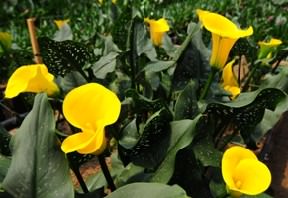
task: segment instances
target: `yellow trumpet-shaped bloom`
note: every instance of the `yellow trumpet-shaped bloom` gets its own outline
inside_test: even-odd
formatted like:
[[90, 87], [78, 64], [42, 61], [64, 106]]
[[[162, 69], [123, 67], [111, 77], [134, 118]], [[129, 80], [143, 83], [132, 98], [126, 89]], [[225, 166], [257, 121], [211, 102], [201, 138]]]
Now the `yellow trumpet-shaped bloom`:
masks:
[[212, 33], [212, 49], [210, 61], [210, 65], [219, 69], [223, 69], [225, 65], [229, 55], [230, 51], [236, 42], [239, 38], [249, 36], [253, 34], [253, 29], [251, 26], [245, 30], [240, 29], [231, 21], [225, 17], [216, 13], [211, 12], [198, 9], [197, 12], [200, 21], [205, 28]]
[[222, 85], [225, 90], [231, 93], [232, 96], [230, 97], [233, 99], [240, 94], [240, 88], [238, 83], [234, 75], [233, 70], [233, 65], [235, 61], [235, 59], [234, 59], [228, 63], [224, 68], [222, 74], [222, 78], [223, 82]]
[[241, 193], [249, 195], [256, 195], [261, 193], [265, 191], [269, 186], [271, 182], [271, 174], [269, 170], [266, 165], [259, 161], [254, 153], [248, 149], [239, 146], [235, 146], [226, 150], [223, 156], [222, 161], [222, 174], [225, 182], [230, 190], [236, 194], [240, 195]]
[[63, 142], [61, 148], [65, 153], [76, 151], [83, 154], [93, 153], [96, 154], [100, 153], [104, 150], [106, 145], [105, 136], [105, 126], [112, 124], [117, 121], [120, 113], [121, 104], [116, 94], [111, 91], [103, 86], [99, 84], [95, 83], [89, 83], [74, 89], [68, 93], [64, 99], [63, 104], [63, 113], [66, 119], [74, 126], [82, 130], [80, 132], [67, 137]]
[[69, 23], [70, 21], [70, 19], [67, 19], [63, 20], [54, 20], [54, 22], [58, 28], [59, 29], [61, 29], [64, 25]]
[[24, 92], [32, 92], [34, 93], [45, 92], [49, 95], [52, 95], [60, 91], [57, 85], [54, 81], [54, 77], [52, 74], [48, 73], [48, 71], [47, 67], [43, 64], [35, 64], [33, 65], [28, 65], [22, 66], [16, 69], [16, 70], [11, 76], [8, 81], [7, 86], [5, 92], [5, 97], [7, 98], [11, 98], [15, 97], [21, 93]]
[[259, 41], [258, 44], [260, 47], [259, 53], [258, 56], [259, 59], [266, 58], [271, 58], [272, 54], [271, 54], [276, 48], [278, 46], [282, 44], [282, 41], [278, 39], [273, 38], [271, 39], [267, 42], [263, 41]]
[[150, 18], [145, 18], [144, 21], [149, 24], [150, 28], [150, 37], [152, 41], [152, 43], [156, 46], [160, 46], [162, 44], [162, 40], [165, 32], [169, 31], [169, 27], [168, 22], [163, 18], [158, 19], [160, 20], [148, 19]]

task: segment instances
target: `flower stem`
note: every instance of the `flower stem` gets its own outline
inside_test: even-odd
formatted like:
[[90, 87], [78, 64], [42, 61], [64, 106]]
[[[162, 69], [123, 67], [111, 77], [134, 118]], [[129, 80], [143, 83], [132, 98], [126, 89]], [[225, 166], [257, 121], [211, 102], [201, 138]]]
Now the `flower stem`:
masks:
[[212, 66], [212, 69], [207, 80], [204, 88], [200, 96], [199, 100], [201, 100], [205, 99], [207, 95], [211, 85], [213, 81], [215, 76], [218, 71], [216, 68], [215, 70]]
[[89, 191], [81, 174], [78, 167], [73, 163], [71, 159], [70, 160], [68, 156], [69, 161], [70, 165], [70, 167], [74, 173], [84, 193], [89, 193]]
[[103, 173], [108, 184], [108, 186], [112, 192], [117, 189], [116, 188], [116, 187], [114, 183], [108, 168], [105, 160], [105, 156], [103, 154], [99, 154], [101, 155], [98, 155], [98, 159]]
[[90, 79], [89, 78], [81, 68], [77, 68], [77, 70], [83, 77], [87, 82], [90, 82]]

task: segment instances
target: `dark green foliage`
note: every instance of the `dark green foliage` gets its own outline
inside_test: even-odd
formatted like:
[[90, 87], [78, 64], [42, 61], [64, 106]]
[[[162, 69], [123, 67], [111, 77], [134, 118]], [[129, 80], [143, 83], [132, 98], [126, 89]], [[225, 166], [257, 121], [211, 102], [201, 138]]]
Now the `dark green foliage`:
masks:
[[68, 41], [55, 41], [50, 39], [46, 37], [42, 37], [38, 39], [41, 49], [41, 55], [43, 59], [43, 61], [47, 66], [48, 67], [50, 72], [56, 75], [60, 75], [63, 76], [72, 70], [81, 70], [85, 63], [90, 59], [91, 55], [91, 54], [87, 48], [78, 42], [66, 40]]
[[12, 138], [10, 134], [0, 125], [0, 154], [7, 156], [10, 156], [11, 155], [10, 144], [9, 146], [10, 142], [11, 138]]
[[[216, 138], [218, 131], [217, 130], [224, 126], [223, 125], [227, 127], [229, 123], [233, 126], [235, 131], [239, 131], [246, 144], [251, 148], [256, 149], [255, 139], [254, 141], [251, 136], [255, 127], [262, 119], [264, 115], [265, 109], [273, 110], [276, 106], [285, 96], [283, 92], [277, 89], [272, 88], [268, 88], [260, 91], [248, 93], [251, 96], [241, 100], [238, 100], [241, 105], [237, 104], [237, 101], [230, 103], [223, 104], [217, 103], [212, 103], [208, 104], [204, 113], [208, 115], [208, 119], [212, 119], [216, 125], [216, 129], [214, 136]], [[243, 104], [243, 102], [248, 102], [248, 104]], [[255, 94], [257, 95], [255, 98]]]
[[148, 119], [140, 138], [136, 145], [131, 149], [126, 149], [120, 146], [119, 151], [122, 161], [127, 165], [131, 160], [134, 164], [142, 166], [146, 168], [155, 168], [162, 161], [165, 156], [169, 144], [170, 136], [170, 127], [169, 123], [172, 119], [171, 113], [166, 109], [162, 109], [157, 112]]

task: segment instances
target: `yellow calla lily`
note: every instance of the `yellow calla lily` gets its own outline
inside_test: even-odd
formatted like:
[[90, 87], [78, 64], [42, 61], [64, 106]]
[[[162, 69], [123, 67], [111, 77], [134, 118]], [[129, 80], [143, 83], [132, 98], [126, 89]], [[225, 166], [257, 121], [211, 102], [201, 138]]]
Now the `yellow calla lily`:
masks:
[[224, 68], [222, 74], [222, 78], [223, 82], [222, 85], [224, 89], [232, 94], [231, 98], [233, 99], [240, 94], [241, 91], [237, 81], [234, 75], [233, 70], [233, 65], [235, 61], [235, 59], [234, 59], [228, 63]]
[[222, 160], [222, 173], [224, 180], [228, 187], [232, 192], [232, 194], [241, 195], [241, 193], [249, 195], [256, 195], [261, 193], [265, 191], [269, 186], [271, 182], [271, 174], [269, 170], [265, 164], [259, 161], [254, 153], [248, 149], [239, 146], [235, 146], [230, 148], [225, 151]]
[[144, 21], [149, 24], [150, 28], [150, 37], [152, 41], [152, 43], [156, 46], [160, 46], [162, 44], [162, 40], [165, 32], [169, 31], [169, 27], [168, 22], [163, 18], [158, 19], [160, 20], [148, 19], [150, 18], [145, 18]]
[[266, 58], [271, 58], [272, 54], [272, 53], [276, 48], [278, 46], [282, 44], [282, 41], [278, 39], [273, 38], [271, 39], [267, 42], [263, 41], [259, 41], [258, 44], [260, 47], [259, 53], [258, 56], [259, 59]]
[[89, 83], [74, 89], [68, 93], [64, 99], [63, 104], [63, 113], [65, 118], [74, 126], [82, 130], [80, 132], [72, 135], [66, 138], [63, 142], [61, 148], [65, 153], [76, 151], [83, 154], [93, 153], [96, 154], [100, 153], [104, 150], [106, 145], [105, 136], [105, 126], [112, 124], [116, 122], [119, 116], [120, 112], [121, 104], [116, 94], [111, 91], [103, 86], [99, 84], [95, 83]]
[[199, 9], [197, 9], [197, 14], [201, 23], [206, 29], [212, 33], [212, 49], [210, 61], [210, 65], [219, 69], [223, 69], [226, 63], [229, 54], [236, 41], [240, 38], [249, 36], [253, 34], [253, 29], [251, 26], [245, 30], [240, 29], [231, 21], [225, 17], [219, 14]]
[[70, 21], [70, 19], [67, 19], [63, 20], [54, 20], [54, 22], [58, 28], [59, 29], [61, 29], [64, 25], [69, 23]]
[[43, 64], [35, 64], [33, 65], [28, 65], [22, 66], [16, 69], [16, 70], [11, 76], [8, 81], [7, 86], [5, 92], [5, 97], [7, 98], [11, 98], [15, 97], [21, 93], [24, 92], [32, 92], [34, 93], [45, 92], [49, 95], [52, 95], [60, 91], [57, 85], [54, 81], [54, 77], [52, 74], [48, 73], [48, 71], [47, 67]]

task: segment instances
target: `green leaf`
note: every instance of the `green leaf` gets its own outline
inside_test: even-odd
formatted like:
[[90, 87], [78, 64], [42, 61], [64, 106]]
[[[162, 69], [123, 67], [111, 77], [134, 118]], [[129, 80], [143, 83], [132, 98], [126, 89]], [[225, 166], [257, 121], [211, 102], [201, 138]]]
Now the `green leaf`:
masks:
[[272, 0], [273, 2], [274, 3], [278, 5], [282, 5], [283, 4], [288, 3], [288, 0]]
[[64, 154], [60, 149], [57, 140], [55, 132], [55, 124], [54, 115], [49, 103], [48, 98], [46, 94], [38, 94], [35, 99], [32, 111], [27, 116], [20, 127], [17, 131], [14, 144], [12, 161], [6, 177], [3, 182], [4, 189], [17, 198], [46, 198], [65, 197], [69, 198], [74, 196], [73, 187], [70, 178], [68, 164]]
[[195, 154], [196, 159], [198, 159], [202, 164], [204, 166], [220, 167], [222, 157], [222, 153], [216, 149], [214, 148], [214, 144], [212, 138], [207, 135], [206, 136], [206, 137], [195, 143], [193, 147], [193, 150]]
[[101, 79], [105, 79], [105, 78], [107, 74], [112, 72], [115, 71], [116, 63], [116, 59], [118, 55], [118, 53], [111, 51], [113, 52], [111, 52], [105, 56], [101, 57], [97, 62], [93, 64], [92, 68], [93, 72], [96, 77]]
[[240, 96], [234, 101], [227, 103], [212, 103], [208, 104], [205, 111], [211, 119], [215, 120], [215, 124], [217, 122], [219, 126], [224, 124], [228, 125], [230, 123], [234, 128], [234, 130], [239, 130], [243, 139], [247, 145], [252, 147], [256, 147], [255, 142], [252, 137], [253, 135], [253, 131], [258, 123], [262, 120], [265, 112], [265, 109], [274, 110], [277, 104], [287, 96], [281, 90], [273, 88], [265, 88], [267, 89], [257, 90], [257, 91], [240, 94]]
[[184, 43], [186, 47], [181, 50], [183, 50], [181, 54], [177, 60], [177, 64], [173, 76], [173, 88], [176, 90], [182, 90], [189, 82], [192, 78], [196, 83], [201, 83], [202, 81], [206, 81], [209, 72], [211, 68], [208, 61], [210, 54], [208, 50], [205, 46], [202, 40], [202, 35], [197, 24], [191, 23], [189, 27], [190, 37], [186, 38], [186, 40], [191, 42]]
[[273, 111], [266, 109], [262, 120], [256, 127], [255, 131], [252, 136], [252, 138], [256, 141], [258, 140], [265, 135], [267, 131], [271, 129], [279, 120], [282, 114], [283, 113], [288, 110], [288, 97], [285, 98], [285, 99], [278, 103], [278, 104], [274, 111]]
[[119, 147], [119, 153], [130, 161], [130, 160], [136, 165], [142, 166], [146, 168], [155, 168], [163, 159], [166, 153], [168, 147], [170, 135], [170, 128], [169, 123], [172, 119], [172, 115], [167, 109], [163, 108], [157, 112], [152, 115], [147, 121], [144, 127], [144, 130], [139, 140], [135, 146], [131, 149], [126, 149], [122, 147]]
[[4, 51], [5, 51], [10, 49], [12, 45], [12, 35], [10, 33], [6, 32], [0, 32], [0, 48], [1, 46]]
[[126, 97], [132, 97], [135, 104], [134, 107], [135, 112], [138, 113], [143, 113], [152, 112], [154, 113], [164, 107], [165, 109], [165, 105], [164, 101], [160, 100], [161, 99], [151, 100], [139, 94], [134, 90], [132, 89], [130, 89], [126, 91]]
[[212, 195], [213, 193], [213, 197], [225, 197], [226, 193], [227, 195], [227, 191], [226, 184], [223, 182], [218, 182], [211, 180], [209, 184], [209, 187], [211, 190]]
[[11, 154], [10, 146], [9, 146], [11, 138], [12, 138], [10, 134], [9, 132], [8, 134], [8, 130], [7, 132], [0, 124], [0, 154], [7, 155], [5, 156], [10, 156]]
[[137, 42], [136, 47], [137, 55], [140, 56], [141, 54], [145, 54], [150, 60], [156, 60], [157, 54], [155, 49], [152, 43], [147, 34], [147, 31], [143, 22], [144, 21], [139, 22], [135, 24], [135, 31], [137, 39], [136, 42]]
[[132, 5], [130, 4], [128, 4], [123, 10], [119, 17], [115, 22], [113, 26], [112, 33], [113, 40], [116, 44], [121, 50], [126, 50], [127, 46], [128, 45], [127, 40], [129, 33], [131, 30], [132, 15], [133, 13]]
[[261, 83], [261, 88], [267, 88], [271, 87], [280, 89], [286, 93], [288, 93], [288, 68], [286, 67], [278, 67], [279, 73], [275, 74], [269, 74], [265, 75], [264, 81], [263, 79]]
[[163, 184], [155, 183], [139, 183], [141, 182], [137, 183], [129, 184], [118, 189], [112, 193], [105, 197], [108, 198], [114, 198], [127, 197], [127, 196], [135, 198], [147, 198], [147, 196], [150, 198], [188, 198], [184, 190], [179, 187], [179, 186], [175, 185], [171, 186]]
[[175, 107], [175, 120], [188, 119], [193, 119], [199, 112], [199, 110], [197, 102], [197, 93], [196, 95], [197, 86], [195, 82], [193, 81], [191, 81], [180, 94], [176, 102]]
[[167, 69], [171, 67], [175, 64], [175, 61], [163, 61], [159, 60], [157, 61], [153, 61], [149, 63], [144, 67], [144, 71], [149, 72], [159, 72]]
[[11, 163], [11, 158], [9, 158], [0, 154], [0, 184], [1, 184], [7, 173]]
[[119, 144], [125, 148], [126, 149], [130, 149], [134, 147], [137, 143], [140, 137], [140, 135], [137, 128], [136, 119], [134, 119], [123, 129], [122, 133], [122, 137], [119, 141]]
[[73, 89], [74, 88], [84, 84], [88, 82], [84, 79], [84, 78], [79, 72], [75, 71], [72, 71], [68, 73], [62, 78], [62, 77], [57, 78], [58, 84], [65, 93], [66, 93]]
[[141, 180], [138, 180], [139, 176], [140, 175], [145, 176], [144, 173], [144, 168], [140, 166], [134, 165], [133, 163], [129, 163], [125, 168], [121, 170], [122, 171], [118, 173], [115, 179], [115, 183], [118, 187], [126, 185], [126, 184], [135, 182], [144, 181], [143, 177], [140, 177]]
[[167, 183], [169, 181], [173, 174], [174, 170], [175, 159], [176, 155], [179, 150], [184, 148], [189, 145], [192, 141], [194, 137], [195, 133], [195, 127], [200, 117], [201, 116], [197, 116], [194, 120], [186, 120], [174, 121], [170, 123], [171, 129], [171, 133], [170, 144], [167, 151], [166, 156], [158, 168], [155, 172], [151, 179], [151, 182]]
[[87, 47], [81, 43], [69, 40], [62, 41], [60, 42], [52, 40], [46, 37], [38, 37], [40, 49], [44, 64], [46, 64], [49, 70], [52, 74], [57, 75], [64, 76], [72, 70], [80, 71], [84, 65], [91, 57], [91, 53]]
[[239, 198], [271, 198], [273, 197], [269, 195], [264, 193], [262, 193], [258, 195], [243, 195]]

